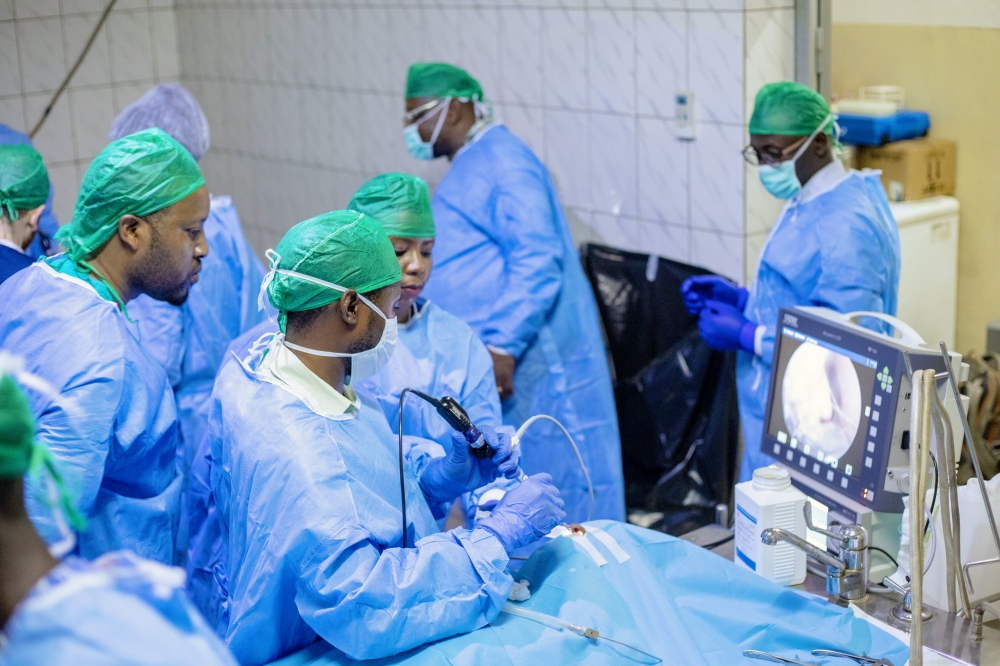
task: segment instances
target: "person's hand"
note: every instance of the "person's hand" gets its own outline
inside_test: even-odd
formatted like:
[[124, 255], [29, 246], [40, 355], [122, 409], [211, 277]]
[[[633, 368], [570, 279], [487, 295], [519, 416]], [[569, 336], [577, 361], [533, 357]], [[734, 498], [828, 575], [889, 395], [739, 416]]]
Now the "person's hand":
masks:
[[528, 477], [504, 496], [492, 511], [490, 515], [477, 523], [476, 527], [487, 530], [497, 537], [509, 555], [519, 548], [535, 541], [548, 533], [565, 519], [564, 503], [549, 474], [542, 473]]
[[502, 402], [513, 396], [514, 392], [513, 380], [515, 365], [515, 361], [514, 357], [509, 355], [496, 353], [490, 350], [493, 361], [497, 389]]
[[729, 304], [710, 300], [705, 302], [704, 306], [700, 312], [698, 325], [700, 334], [710, 348], [720, 351], [731, 351], [741, 349], [753, 353], [757, 324], [748, 320], [739, 309]]
[[742, 311], [750, 293], [744, 288], [738, 286], [722, 277], [714, 275], [699, 275], [687, 279], [681, 286], [681, 292], [686, 306], [690, 314], [698, 314], [704, 306], [707, 301], [717, 301], [733, 306]]
[[477, 489], [490, 483], [501, 475], [514, 474], [518, 467], [518, 457], [513, 454], [512, 439], [508, 433], [498, 433], [489, 426], [482, 426], [480, 429], [489, 445], [496, 451], [493, 457], [485, 459], [478, 459], [469, 451], [469, 444], [461, 433], [453, 433], [451, 451], [447, 456], [435, 459], [426, 466], [420, 477], [420, 486], [428, 498], [440, 501], [449, 501], [466, 492]]

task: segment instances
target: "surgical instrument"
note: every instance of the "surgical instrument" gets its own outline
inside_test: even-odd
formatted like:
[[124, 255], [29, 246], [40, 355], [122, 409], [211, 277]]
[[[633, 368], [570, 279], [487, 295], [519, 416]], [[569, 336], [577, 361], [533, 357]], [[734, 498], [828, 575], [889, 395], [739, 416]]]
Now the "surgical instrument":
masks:
[[746, 650], [742, 653], [745, 657], [782, 664], [791, 664], [795, 666], [820, 666], [815, 662], [805, 662], [790, 658], [783, 657], [765, 652], [754, 650]]
[[822, 649], [812, 650], [812, 655], [817, 656], [824, 656], [845, 659], [850, 659], [855, 661], [860, 664], [872, 666], [895, 666], [889, 659], [870, 657], [864, 654], [860, 655], [854, 655], [847, 653], [831, 650]]

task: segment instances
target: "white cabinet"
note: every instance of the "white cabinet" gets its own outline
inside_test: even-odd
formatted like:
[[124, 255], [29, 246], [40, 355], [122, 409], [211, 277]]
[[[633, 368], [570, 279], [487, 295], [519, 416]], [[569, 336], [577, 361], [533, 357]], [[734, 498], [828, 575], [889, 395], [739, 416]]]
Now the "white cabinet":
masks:
[[957, 290], [959, 201], [953, 197], [940, 196], [927, 199], [909, 202], [891, 203], [890, 207], [899, 227], [901, 246], [901, 269], [897, 317], [910, 325], [922, 336], [931, 348], [937, 348], [939, 342], [944, 341], [954, 352]]

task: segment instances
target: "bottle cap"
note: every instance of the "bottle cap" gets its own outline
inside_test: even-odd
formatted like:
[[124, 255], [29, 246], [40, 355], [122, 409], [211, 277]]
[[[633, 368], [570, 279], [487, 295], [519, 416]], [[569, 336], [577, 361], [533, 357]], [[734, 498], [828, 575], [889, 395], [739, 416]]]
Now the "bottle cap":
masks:
[[777, 465], [772, 465], [756, 469], [753, 474], [753, 485], [756, 490], [765, 491], [780, 491], [786, 489], [791, 485], [790, 476], [788, 470]]

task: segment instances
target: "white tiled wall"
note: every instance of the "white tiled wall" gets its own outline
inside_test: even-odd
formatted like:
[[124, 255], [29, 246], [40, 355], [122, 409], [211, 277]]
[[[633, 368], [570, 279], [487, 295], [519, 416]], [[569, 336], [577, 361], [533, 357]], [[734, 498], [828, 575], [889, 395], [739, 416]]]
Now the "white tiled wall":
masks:
[[[156, 82], [180, 80], [176, 20], [173, 0], [119, 0], [67, 89], [34, 140], [35, 146], [44, 156], [55, 191], [54, 207], [61, 223], [70, 219], [81, 177], [92, 159], [107, 143], [107, 134], [115, 114]], [[0, 122], [23, 132], [30, 131], [83, 48], [108, 0], [0, 0]]]
[[[436, 185], [448, 167], [445, 162], [421, 163], [407, 156], [400, 132], [406, 67], [415, 60], [445, 60], [466, 67], [480, 80], [499, 117], [528, 142], [552, 170], [577, 241], [592, 240], [699, 264], [741, 280], [753, 271], [759, 249], [780, 206], [764, 192], [740, 157], [754, 94], [761, 84], [793, 75], [793, 0], [480, 0], [369, 2], [283, 0], [268, 2], [169, 0], [120, 0], [105, 29], [37, 139], [57, 188], [56, 211], [67, 220], [83, 170], [103, 145], [112, 116], [156, 81], [181, 79], [199, 98], [211, 123], [213, 148], [202, 161], [212, 192], [232, 194], [257, 251], [273, 246], [288, 227], [306, 217], [346, 205], [354, 189], [369, 177], [388, 170], [412, 171]], [[94, 25], [105, 0], [0, 0], [0, 120], [20, 129], [33, 123]], [[674, 94], [688, 90], [696, 99], [697, 138], [691, 142], [676, 138]]]
[[[233, 194], [255, 247], [260, 251], [276, 243], [285, 229], [308, 216], [345, 205], [354, 189], [371, 176], [390, 169], [416, 172], [435, 185], [448, 167], [444, 162], [420, 163], [407, 156], [400, 132], [407, 65], [417, 60], [443, 60], [462, 65], [480, 80], [499, 117], [527, 142], [552, 170], [577, 241], [591, 240], [701, 264], [740, 280], [753, 268], [762, 238], [778, 209], [750, 176], [741, 159], [751, 101], [759, 85], [793, 74], [793, 0], [475, 0], [387, 2], [202, 2], [179, 0], [178, 17], [183, 80], [200, 98], [213, 127], [213, 149], [203, 161], [213, 190]], [[686, 142], [675, 137], [674, 94], [690, 89], [696, 98], [697, 139]]]

